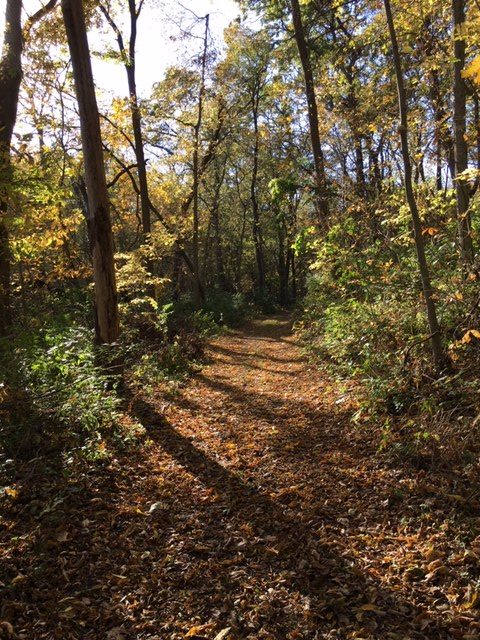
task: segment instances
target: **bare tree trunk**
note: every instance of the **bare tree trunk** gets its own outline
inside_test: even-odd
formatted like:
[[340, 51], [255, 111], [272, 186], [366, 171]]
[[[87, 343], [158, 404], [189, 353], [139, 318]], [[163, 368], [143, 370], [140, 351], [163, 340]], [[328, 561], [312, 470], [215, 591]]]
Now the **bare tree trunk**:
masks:
[[199, 253], [199, 185], [200, 187], [199, 172], [200, 134], [203, 118], [203, 107], [205, 88], [206, 66], [208, 45], [209, 23], [209, 13], [204, 17], [205, 23], [205, 27], [203, 43], [203, 49], [201, 65], [201, 77], [198, 98], [198, 103], [197, 120], [194, 127], [193, 171], [193, 226], [192, 249], [192, 256], [195, 272], [195, 296], [197, 305], [199, 305], [202, 298], [199, 287], [199, 283], [201, 283]]
[[129, 91], [130, 109], [137, 167], [142, 219], [142, 230], [144, 235], [150, 234], [151, 228], [150, 204], [142, 128], [141, 116], [136, 85], [136, 63], [135, 54], [137, 34], [137, 23], [143, 3], [137, 8], [135, 0], [128, 0], [130, 19], [130, 37], [127, 51], [121, 31], [112, 16], [108, 8], [101, 4], [99, 5], [100, 9], [116, 35], [118, 47], [126, 71]]
[[139, 182], [142, 218], [142, 230], [144, 235], [148, 235], [151, 231], [151, 227], [149, 195], [142, 130], [141, 117], [136, 86], [136, 73], [135, 52], [137, 32], [137, 22], [140, 10], [136, 10], [135, 0], [129, 0], [129, 8], [131, 25], [131, 29], [129, 45], [128, 62], [126, 68], [130, 98], [130, 104], [132, 124], [133, 129]]
[[214, 233], [215, 247], [215, 258], [217, 282], [217, 286], [223, 291], [227, 291], [227, 281], [224, 262], [220, 225], [219, 211], [220, 207], [220, 195], [226, 172], [227, 163], [225, 160], [221, 172], [219, 172], [217, 166], [215, 173], [216, 180], [212, 210], [212, 214], [211, 214]]
[[288, 288], [290, 261], [290, 248], [286, 247], [287, 241], [287, 232], [285, 224], [283, 220], [279, 220], [277, 229], [278, 243], [277, 269], [279, 278], [279, 304], [285, 307], [288, 303]]
[[71, 58], [80, 117], [86, 183], [88, 199], [89, 231], [92, 251], [95, 292], [96, 338], [99, 343], [114, 343], [119, 336], [119, 324], [115, 277], [113, 237], [109, 212], [109, 203], [102, 147], [102, 143], [98, 112], [93, 79], [82, 0], [62, 0], [62, 10]]
[[180, 297], [180, 279], [182, 256], [178, 245], [176, 243], [173, 256], [172, 279], [171, 277], [172, 287], [172, 296], [173, 300], [178, 301]]
[[[136, 0], [128, 0], [130, 20], [130, 36], [127, 50], [120, 29], [114, 20], [107, 5], [99, 4], [100, 9], [116, 35], [118, 48], [123, 61], [127, 77], [129, 93], [129, 99], [132, 127], [134, 138], [134, 148], [137, 167], [142, 227], [142, 231], [144, 242], [148, 242], [148, 237], [151, 232], [151, 210], [142, 127], [142, 122], [136, 85], [136, 54], [137, 24], [143, 4], [141, 1], [137, 9]], [[153, 259], [148, 259], [147, 264], [148, 271], [152, 274], [155, 270]], [[155, 296], [155, 290], [154, 286], [147, 287], [150, 296]]]
[[[480, 103], [478, 94], [475, 91], [473, 95], [474, 109], [474, 122], [476, 145], [475, 153], [476, 155], [476, 159], [475, 164], [477, 171], [480, 171]], [[479, 178], [477, 177], [477, 183]]]
[[297, 296], [297, 286], [296, 267], [295, 256], [294, 252], [290, 247], [289, 252], [290, 250], [291, 273], [291, 291], [292, 299], [295, 303]]
[[372, 135], [368, 135], [366, 138], [366, 146], [368, 154], [368, 193], [375, 195], [380, 195], [382, 188], [382, 178], [379, 163], [380, 145], [384, 144], [381, 140], [376, 150], [373, 147]]
[[414, 236], [424, 297], [425, 299], [432, 351], [434, 364], [437, 370], [441, 370], [445, 364], [445, 358], [442, 347], [441, 331], [437, 318], [435, 305], [423, 240], [421, 222], [414, 193], [412, 175], [412, 167], [409, 150], [408, 139], [408, 106], [400, 55], [393, 17], [389, 0], [384, 0], [384, 4], [390, 37], [397, 85], [400, 120], [399, 130], [400, 134], [402, 155], [404, 168], [406, 197], [412, 217]]
[[10, 150], [13, 131], [16, 120], [19, 91], [22, 75], [21, 59], [23, 47], [23, 41], [21, 25], [22, 0], [7, 0], [5, 16], [5, 33], [0, 65], [0, 336], [4, 336], [8, 333], [12, 320], [10, 298], [11, 259], [9, 241], [9, 232], [7, 220], [8, 206], [11, 184], [11, 165]]
[[310, 134], [315, 167], [317, 195], [317, 210], [320, 223], [325, 224], [329, 214], [329, 209], [327, 191], [327, 183], [324, 162], [324, 157], [320, 139], [318, 109], [316, 101], [315, 88], [312, 69], [304, 31], [299, 0], [290, 0], [296, 42], [304, 74], [305, 90], [307, 100]]
[[355, 161], [356, 191], [360, 196], [364, 196], [366, 191], [366, 185], [364, 169], [364, 161], [362, 144], [362, 140], [361, 136], [356, 133], [354, 137], [355, 157]]
[[458, 230], [461, 258], [464, 266], [472, 263], [474, 259], [474, 252], [471, 231], [471, 219], [469, 211], [469, 187], [467, 181], [458, 177], [468, 168], [468, 147], [466, 139], [466, 99], [467, 93], [465, 79], [461, 76], [465, 65], [465, 37], [463, 32], [465, 19], [465, 0], [452, 0], [453, 25], [454, 33], [454, 84], [453, 88], [454, 108], [453, 118], [454, 126], [455, 189], [456, 193]]
[[235, 285], [238, 292], [242, 291], [242, 279], [243, 257], [244, 242], [246, 233], [248, 204], [242, 197], [240, 185], [241, 185], [241, 179], [238, 174], [238, 169], [235, 170], [235, 183], [239, 201], [242, 207], [242, 223], [238, 246], [238, 249], [236, 257], [235, 274]]
[[253, 162], [250, 190], [253, 220], [253, 237], [257, 267], [257, 286], [258, 292], [262, 298], [265, 293], [265, 273], [262, 232], [261, 228], [259, 204], [258, 205], [257, 191], [259, 144], [259, 133], [258, 120], [259, 98], [258, 92], [255, 88], [252, 98], [252, 113], [254, 128], [254, 139]]

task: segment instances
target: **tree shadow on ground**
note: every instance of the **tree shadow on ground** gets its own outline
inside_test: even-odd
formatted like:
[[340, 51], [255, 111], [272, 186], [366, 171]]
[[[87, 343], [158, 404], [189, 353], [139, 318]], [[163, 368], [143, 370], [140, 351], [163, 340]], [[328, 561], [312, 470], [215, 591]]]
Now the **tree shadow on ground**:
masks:
[[246, 339], [253, 337], [257, 340], [266, 340], [274, 342], [292, 342], [284, 339], [292, 335], [292, 328], [293, 322], [290, 314], [283, 313], [272, 316], [249, 320], [244, 325], [240, 334], [242, 338]]
[[[251, 353], [242, 352], [241, 357], [247, 360], [262, 358], [274, 363], [290, 364], [301, 363], [305, 361], [305, 360], [302, 356], [282, 358], [269, 354], [268, 356], [260, 354], [256, 350]], [[235, 359], [239, 357], [239, 352], [235, 350], [224, 347], [216, 343], [212, 343], [208, 346], [210, 351], [222, 354], [228, 357]], [[287, 343], [291, 346], [292, 343]]]
[[[219, 496], [208, 519], [220, 518], [215, 527], [218, 545], [215, 554], [217, 578], [224, 586], [238, 593], [238, 585], [232, 585], [231, 574], [232, 566], [238, 565], [246, 582], [244, 596], [252, 599], [252, 607], [256, 597], [248, 591], [248, 582], [261, 573], [261, 581], [272, 576], [273, 593], [264, 614], [258, 621], [257, 632], [265, 628], [277, 638], [286, 638], [288, 632], [294, 630], [295, 618], [282, 609], [290, 603], [283, 602], [280, 593], [275, 593], [280, 584], [274, 576], [280, 576], [281, 590], [285, 589], [293, 599], [300, 595], [308, 605], [307, 622], [303, 638], [326, 637], [319, 634], [335, 629], [343, 629], [342, 634], [355, 629], [373, 633], [375, 637], [404, 637], [404, 633], [410, 633], [412, 638], [448, 638], [448, 632], [438, 624], [433, 624], [428, 632], [421, 633], [415, 626], [414, 620], [419, 612], [411, 603], [384, 589], [380, 583], [358, 566], [348, 551], [342, 555], [319, 534], [322, 523], [322, 512], [318, 510], [316, 520], [304, 519], [288, 507], [273, 500], [253, 483], [245, 482], [239, 474], [233, 473], [196, 446], [176, 429], [147, 402], [138, 400], [133, 407], [134, 415], [149, 426], [149, 436], [185, 469]], [[255, 637], [244, 618], [230, 618], [224, 624], [235, 622], [240, 637]], [[237, 541], [240, 531], [249, 531], [247, 538]], [[306, 621], [296, 620], [300, 629]], [[370, 607], [373, 598], [379, 605]]]
[[[12, 557], [2, 567], [2, 618], [11, 621], [18, 632], [23, 628], [36, 640], [60, 637], [72, 640], [103, 640], [110, 631], [126, 638], [181, 639], [191, 625], [215, 619], [218, 629], [231, 626], [237, 640], [265, 638], [345, 638], [354, 631], [367, 638], [417, 638], [448, 639], [450, 634], [438, 621], [422, 632], [416, 622], [421, 613], [408, 599], [383, 587], [378, 578], [362, 568], [346, 542], [343, 551], [332, 544], [322, 527], [332, 519], [332, 512], [319, 500], [301, 513], [290, 504], [272, 498], [250, 475], [230, 471], [179, 431], [145, 400], [130, 399], [132, 414], [147, 427], [152, 446], [119, 454], [111, 463], [86, 468], [85, 473], [74, 475], [55, 467], [56, 475], [31, 474], [24, 487], [34, 491], [15, 506], [16, 535], [25, 538], [21, 555]], [[165, 460], [161, 475], [151, 467], [152, 458]], [[160, 498], [159, 508], [149, 515], [149, 506]], [[193, 489], [201, 487], [200, 499]]]

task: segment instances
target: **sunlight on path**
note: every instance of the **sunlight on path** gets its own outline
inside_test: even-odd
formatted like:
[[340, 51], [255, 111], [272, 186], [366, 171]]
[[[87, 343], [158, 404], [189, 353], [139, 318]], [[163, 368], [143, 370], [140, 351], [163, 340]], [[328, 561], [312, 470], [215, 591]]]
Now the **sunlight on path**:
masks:
[[290, 318], [284, 315], [260, 320], [211, 341], [206, 367], [168, 400], [163, 389], [131, 400], [132, 416], [143, 423], [147, 431], [146, 443], [90, 470], [81, 481], [54, 489], [51, 475], [33, 487], [45, 504], [21, 509], [22, 517], [9, 525], [16, 549], [4, 567], [13, 585], [2, 604], [2, 616], [17, 623], [18, 638], [85, 640], [216, 640], [306, 640], [335, 639], [394, 640], [475, 638], [477, 613], [448, 603], [449, 573], [437, 573], [446, 554], [461, 556], [460, 544], [447, 537], [433, 510], [425, 517], [426, 479], [422, 473], [385, 466], [365, 431], [351, 424], [348, 403], [336, 404], [339, 388], [307, 362], [290, 329]]

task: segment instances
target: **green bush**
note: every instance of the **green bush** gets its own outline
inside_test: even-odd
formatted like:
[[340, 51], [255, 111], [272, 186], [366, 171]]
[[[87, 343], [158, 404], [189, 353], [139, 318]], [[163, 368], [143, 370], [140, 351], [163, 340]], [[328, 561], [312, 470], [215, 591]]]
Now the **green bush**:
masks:
[[208, 296], [204, 306], [205, 311], [209, 314], [216, 324], [229, 326], [233, 327], [238, 326], [244, 321], [249, 311], [249, 307], [245, 297], [242, 293], [229, 294], [219, 291], [212, 293]]
[[109, 354], [103, 354], [95, 348], [92, 331], [80, 325], [64, 326], [60, 324], [37, 332], [24, 332], [12, 342], [3, 345], [2, 369], [0, 375], [4, 392], [4, 404], [8, 409], [4, 416], [1, 438], [5, 449], [12, 456], [20, 450], [27, 454], [37, 447], [49, 446], [67, 439], [74, 440], [78, 446], [83, 447], [107, 434], [112, 434], [119, 424], [121, 413], [121, 400], [115, 390], [118, 379], [118, 372], [99, 364], [99, 358], [107, 363]]
[[[409, 452], [413, 456], [437, 455], [453, 446], [451, 439], [455, 430], [447, 428], [448, 424], [464, 425], [462, 441], [471, 443], [465, 432], [468, 422], [478, 414], [478, 368], [480, 361], [480, 340], [469, 329], [477, 329], [480, 323], [478, 307], [478, 280], [474, 273], [466, 278], [459, 268], [458, 253], [455, 242], [456, 225], [451, 206], [453, 194], [432, 194], [428, 186], [419, 188], [417, 193], [424, 230], [425, 246], [432, 276], [439, 318], [443, 329], [444, 347], [452, 358], [452, 372], [437, 385], [432, 367], [425, 311], [409, 217], [402, 190], [393, 189], [369, 204], [355, 203], [346, 211], [342, 220], [315, 242], [316, 259], [307, 282], [307, 290], [300, 319], [296, 325], [309, 351], [318, 362], [333, 365], [330, 370], [337, 375], [358, 379], [360, 410], [354, 418], [377, 416], [379, 424], [389, 425], [383, 442], [388, 442], [398, 452]], [[450, 445], [445, 444], [432, 424], [442, 424], [442, 434], [449, 434]], [[417, 428], [398, 428], [406, 421], [413, 421]]]

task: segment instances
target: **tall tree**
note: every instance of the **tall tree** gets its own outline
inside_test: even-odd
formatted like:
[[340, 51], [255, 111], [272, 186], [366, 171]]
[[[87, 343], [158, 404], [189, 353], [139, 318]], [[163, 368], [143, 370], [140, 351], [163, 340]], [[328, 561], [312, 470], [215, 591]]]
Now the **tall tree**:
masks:
[[474, 253], [471, 229], [471, 218], [469, 210], [469, 187], [467, 181], [462, 177], [462, 173], [468, 168], [468, 147], [466, 135], [466, 102], [467, 92], [465, 80], [462, 74], [464, 70], [466, 49], [465, 40], [465, 0], [452, 0], [454, 51], [454, 77], [453, 94], [454, 150], [455, 184], [459, 241], [462, 261], [464, 265], [472, 264], [474, 257]]
[[203, 47], [201, 57], [201, 64], [200, 81], [198, 94], [197, 117], [193, 128], [194, 132], [193, 160], [192, 164], [193, 170], [193, 228], [192, 243], [193, 261], [195, 272], [195, 292], [197, 304], [199, 304], [202, 297], [200, 284], [202, 280], [200, 271], [199, 248], [199, 192], [200, 182], [199, 178], [200, 160], [200, 147], [201, 141], [200, 137], [203, 119], [205, 91], [206, 85], [206, 71], [208, 48], [209, 28], [210, 17], [208, 13], [204, 18], [204, 26]]
[[401, 148], [404, 171], [404, 178], [405, 192], [412, 219], [415, 244], [417, 253], [420, 275], [426, 307], [434, 364], [437, 370], [441, 370], [445, 363], [445, 359], [442, 347], [442, 340], [440, 328], [438, 321], [428, 265], [424, 248], [421, 222], [413, 187], [412, 166], [409, 149], [408, 132], [408, 105], [401, 59], [390, 0], [384, 0], [384, 4], [391, 44], [397, 87], [400, 122], [399, 130], [401, 142]]
[[151, 231], [151, 211], [143, 136], [142, 132], [142, 122], [136, 82], [136, 55], [137, 25], [143, 5], [144, 0], [140, 0], [138, 6], [135, 0], [128, 0], [130, 24], [130, 34], [127, 50], [121, 30], [113, 18], [109, 3], [101, 3], [99, 7], [116, 36], [119, 52], [125, 68], [128, 82], [130, 111], [134, 139], [135, 153], [137, 165], [138, 179], [142, 220], [142, 230], [144, 235], [148, 235]]
[[320, 137], [318, 111], [313, 74], [309, 51], [307, 45], [299, 0], [290, 0], [293, 24], [294, 28], [295, 38], [303, 71], [306, 97], [307, 101], [310, 135], [314, 160], [317, 192], [317, 205], [318, 215], [321, 222], [325, 222], [329, 213], [329, 208], [327, 192], [327, 183], [325, 169], [324, 157]]
[[253, 237], [257, 266], [257, 286], [260, 297], [264, 296], [266, 283], [265, 272], [265, 263], [262, 232], [262, 228], [260, 218], [260, 210], [257, 191], [258, 187], [259, 159], [260, 143], [259, 120], [259, 111], [261, 92], [263, 80], [260, 74], [254, 80], [251, 86], [250, 100], [251, 112], [253, 123], [254, 142], [252, 160], [252, 169], [250, 187], [250, 195], [253, 219]]
[[22, 10], [22, 0], [7, 0], [5, 18], [5, 32], [0, 67], [0, 336], [4, 336], [8, 331], [12, 319], [10, 305], [10, 259], [9, 232], [7, 220], [8, 203], [11, 179], [11, 164], [10, 151], [13, 131], [16, 120], [19, 90], [22, 76], [22, 67], [21, 60], [23, 45], [21, 22]]
[[119, 336], [119, 325], [115, 275], [113, 237], [109, 209], [109, 202], [102, 147], [102, 142], [98, 111], [82, 0], [62, 0], [61, 5], [71, 58], [80, 118], [84, 166], [88, 200], [88, 217], [89, 233], [93, 263], [95, 291], [96, 338], [99, 343], [113, 343]]
[[11, 189], [11, 147], [13, 131], [16, 121], [20, 86], [22, 78], [22, 56], [24, 40], [33, 26], [45, 15], [54, 8], [57, 0], [50, 0], [28, 19], [25, 25], [24, 33], [22, 33], [22, 0], [6, 0], [5, 19], [5, 30], [2, 51], [0, 61], [0, 336], [4, 336], [8, 332], [12, 319], [10, 304], [10, 275], [11, 269], [10, 260], [9, 231], [7, 219], [9, 197]]

